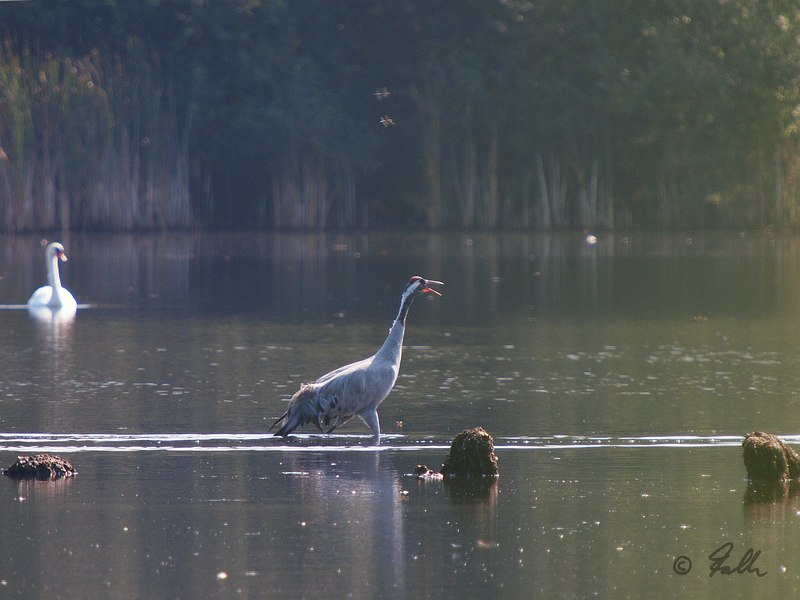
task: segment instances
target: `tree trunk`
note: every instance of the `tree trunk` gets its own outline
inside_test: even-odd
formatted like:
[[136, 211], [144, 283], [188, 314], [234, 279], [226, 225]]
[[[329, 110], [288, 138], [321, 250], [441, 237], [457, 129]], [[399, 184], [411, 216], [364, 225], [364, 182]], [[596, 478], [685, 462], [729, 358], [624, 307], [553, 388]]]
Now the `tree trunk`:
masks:
[[545, 230], [550, 230], [552, 227], [552, 215], [550, 210], [551, 202], [549, 195], [549, 189], [545, 170], [543, 157], [541, 153], [536, 154], [537, 171], [538, 175], [540, 192], [539, 205], [539, 227]]
[[442, 227], [444, 220], [444, 212], [441, 176], [441, 153], [440, 130], [440, 120], [437, 108], [432, 106], [434, 102], [430, 101], [428, 110], [423, 113], [424, 128], [423, 135], [423, 145], [425, 168], [425, 173], [428, 191], [427, 216], [428, 228], [434, 230]]
[[498, 138], [497, 131], [493, 129], [489, 146], [489, 153], [487, 157], [482, 178], [481, 213], [481, 226], [485, 229], [495, 229], [498, 223], [499, 209], [498, 162], [499, 164]]

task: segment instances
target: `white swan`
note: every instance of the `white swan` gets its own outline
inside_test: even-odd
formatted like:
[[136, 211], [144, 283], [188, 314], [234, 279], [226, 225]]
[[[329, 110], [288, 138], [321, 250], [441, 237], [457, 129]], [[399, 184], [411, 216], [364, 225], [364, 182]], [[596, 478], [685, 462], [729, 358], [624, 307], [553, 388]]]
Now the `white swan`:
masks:
[[64, 309], [68, 311], [75, 311], [77, 307], [76, 300], [69, 291], [61, 286], [58, 265], [58, 260], [68, 261], [63, 247], [59, 242], [53, 242], [46, 247], [45, 253], [49, 285], [43, 286], [37, 289], [28, 300], [27, 304], [28, 308], [48, 307], [52, 309]]

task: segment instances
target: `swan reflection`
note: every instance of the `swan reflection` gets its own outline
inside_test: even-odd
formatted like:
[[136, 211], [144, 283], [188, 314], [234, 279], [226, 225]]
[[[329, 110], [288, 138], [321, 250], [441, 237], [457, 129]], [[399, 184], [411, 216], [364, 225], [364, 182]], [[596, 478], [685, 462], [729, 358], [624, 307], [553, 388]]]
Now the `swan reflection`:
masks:
[[77, 312], [76, 307], [68, 307], [52, 308], [43, 306], [31, 307], [28, 309], [29, 315], [33, 317], [37, 322], [48, 324], [71, 324], [74, 320]]
[[39, 325], [39, 329], [46, 334], [48, 342], [53, 344], [54, 349], [58, 350], [64, 348], [69, 343], [72, 326], [74, 322], [76, 314], [76, 308], [67, 306], [56, 308], [51, 308], [46, 306], [28, 307], [28, 313]]

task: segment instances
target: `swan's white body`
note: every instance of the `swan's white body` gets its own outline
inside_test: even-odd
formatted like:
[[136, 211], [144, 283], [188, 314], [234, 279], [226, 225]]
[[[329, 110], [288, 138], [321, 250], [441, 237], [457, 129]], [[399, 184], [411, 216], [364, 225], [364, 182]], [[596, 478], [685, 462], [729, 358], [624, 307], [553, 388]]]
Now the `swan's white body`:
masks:
[[58, 260], [67, 261], [63, 246], [59, 243], [55, 242], [48, 245], [45, 251], [48, 281], [49, 285], [40, 287], [32, 294], [27, 303], [28, 308], [47, 307], [53, 309], [63, 309], [74, 311], [77, 307], [77, 302], [71, 293], [61, 285], [58, 266]]

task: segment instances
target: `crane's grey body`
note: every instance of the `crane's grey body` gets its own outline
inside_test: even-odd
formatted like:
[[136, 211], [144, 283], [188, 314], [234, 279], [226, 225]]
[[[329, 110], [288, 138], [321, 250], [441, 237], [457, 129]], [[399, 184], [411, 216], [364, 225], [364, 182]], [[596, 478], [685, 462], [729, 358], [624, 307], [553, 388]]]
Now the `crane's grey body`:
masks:
[[359, 417], [376, 436], [381, 435], [377, 408], [392, 390], [398, 376], [401, 359], [406, 315], [415, 296], [424, 293], [442, 294], [430, 288], [428, 284], [441, 284], [441, 282], [425, 280], [415, 276], [407, 284], [401, 297], [400, 310], [383, 345], [373, 356], [341, 367], [322, 376], [312, 383], [303, 384], [291, 399], [286, 413], [274, 423], [270, 430], [280, 425], [275, 435], [286, 436], [300, 426], [312, 422], [321, 432], [328, 433], [346, 423], [355, 416]]

